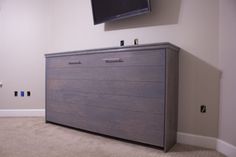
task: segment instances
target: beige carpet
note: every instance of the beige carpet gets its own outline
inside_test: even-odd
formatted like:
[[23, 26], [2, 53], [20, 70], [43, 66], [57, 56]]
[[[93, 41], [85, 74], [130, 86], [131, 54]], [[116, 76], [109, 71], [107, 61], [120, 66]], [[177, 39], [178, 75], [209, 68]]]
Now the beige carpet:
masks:
[[225, 157], [217, 152], [213, 150], [209, 150], [196, 147], [189, 146], [178, 144], [169, 152], [165, 153], [160, 150], [148, 147], [143, 146], [120, 141], [95, 135], [82, 132], [72, 129], [51, 124], [45, 124], [43, 118], [0, 118], [0, 157]]

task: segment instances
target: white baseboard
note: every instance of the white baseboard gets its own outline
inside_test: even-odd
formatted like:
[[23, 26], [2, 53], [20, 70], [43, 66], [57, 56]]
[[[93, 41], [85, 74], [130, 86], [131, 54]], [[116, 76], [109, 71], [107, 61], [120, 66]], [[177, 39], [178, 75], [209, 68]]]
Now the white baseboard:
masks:
[[226, 142], [219, 139], [218, 140], [216, 150], [220, 152], [228, 157], [236, 157], [236, 147]]
[[0, 117], [44, 117], [45, 115], [45, 109], [4, 109], [6, 110], [2, 109], [4, 110], [0, 110]]
[[190, 145], [202, 147], [212, 149], [216, 149], [217, 143], [217, 138], [204, 136], [196, 135], [191, 134], [187, 133], [178, 132], [177, 137], [177, 142], [180, 143]]
[[217, 138], [204, 136], [196, 135], [191, 134], [187, 133], [178, 132], [177, 135], [177, 141], [178, 143], [190, 145], [202, 147], [212, 149], [214, 149], [223, 154], [227, 156], [228, 157], [236, 157], [236, 147], [228, 143]]

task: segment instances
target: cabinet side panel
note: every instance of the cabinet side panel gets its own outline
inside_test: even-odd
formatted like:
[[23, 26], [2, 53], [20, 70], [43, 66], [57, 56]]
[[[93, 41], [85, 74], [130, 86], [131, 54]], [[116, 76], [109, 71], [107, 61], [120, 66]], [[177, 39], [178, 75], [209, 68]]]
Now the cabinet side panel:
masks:
[[48, 112], [47, 108], [48, 100], [48, 60], [49, 59], [45, 58], [45, 121], [47, 124], [48, 120]]
[[178, 81], [179, 75], [178, 77], [179, 67], [179, 53], [176, 51], [170, 49], [166, 49], [166, 95], [165, 114], [165, 139], [164, 137], [165, 145], [164, 150], [167, 151], [176, 143], [177, 125], [177, 121], [178, 115], [177, 117], [178, 111]]

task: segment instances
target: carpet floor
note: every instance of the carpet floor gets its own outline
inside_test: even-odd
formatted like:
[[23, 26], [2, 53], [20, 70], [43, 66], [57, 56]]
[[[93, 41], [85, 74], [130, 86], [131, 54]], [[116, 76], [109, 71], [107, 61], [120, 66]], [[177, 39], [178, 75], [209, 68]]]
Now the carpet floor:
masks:
[[83, 132], [77, 130], [64, 127], [48, 123], [45, 123], [43, 118], [0, 118], [0, 157], [224, 157], [223, 155], [213, 150], [179, 144], [177, 144], [167, 153], [157, 149], [135, 144], [112, 139], [96, 135]]

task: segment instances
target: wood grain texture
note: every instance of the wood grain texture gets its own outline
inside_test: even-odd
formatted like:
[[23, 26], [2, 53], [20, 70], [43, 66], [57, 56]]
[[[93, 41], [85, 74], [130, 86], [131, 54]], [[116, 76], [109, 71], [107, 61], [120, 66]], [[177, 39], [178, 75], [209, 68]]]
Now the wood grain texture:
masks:
[[152, 114], [148, 115], [147, 113], [127, 111], [117, 112], [117, 110], [109, 108], [100, 108], [95, 106], [77, 105], [64, 105], [50, 104], [49, 111], [54, 112], [61, 115], [62, 114], [69, 114], [73, 117], [77, 117], [79, 119], [83, 119], [87, 121], [88, 124], [91, 121], [95, 121], [100, 124], [100, 126], [106, 125], [110, 124], [109, 125], [114, 127], [118, 124], [123, 126], [125, 127], [132, 126], [133, 129], [137, 129], [144, 128], [149, 129], [153, 128], [155, 130], [163, 131], [164, 133], [164, 114]]
[[[164, 97], [162, 98], [147, 98], [139, 97], [123, 96], [99, 94], [85, 93], [76, 92], [68, 90], [50, 90], [48, 94], [49, 96], [47, 101], [50, 106], [50, 104], [65, 105], [80, 105], [93, 106], [103, 108], [108, 108], [116, 110], [120, 110], [120, 112], [125, 111], [142, 112], [148, 114], [164, 114]], [[110, 104], [112, 101], [112, 105]]]
[[[125, 66], [146, 65], [160, 65], [160, 66], [165, 64], [164, 55], [164, 50], [159, 50], [159, 54], [154, 51], [152, 50], [148, 52], [141, 51], [133, 52], [124, 53], [126, 52], [106, 53], [96, 53], [92, 55], [88, 54], [79, 55], [79, 54], [72, 56], [67, 56], [51, 58], [47, 58], [47, 64], [48, 68], [73, 67], [95, 67], [102, 66], [106, 67], [115, 66]], [[114, 58], [119, 58], [123, 61], [121, 62], [116, 62], [108, 63], [104, 60], [108, 59], [112, 59]], [[82, 64], [68, 64], [71, 63], [77, 63], [75, 62], [79, 62]]]
[[119, 48], [101, 49], [52, 54], [46, 54], [46, 121], [52, 122], [68, 126], [102, 134], [161, 147], [166, 151], [170, 149], [176, 142], [178, 89], [178, 48], [168, 43], [156, 44]]
[[52, 79], [73, 80], [82, 80], [86, 79], [93, 80], [112, 81], [110, 80], [119, 81], [139, 81], [164, 82], [165, 76], [165, 67], [163, 66], [125, 66], [119, 67], [109, 66], [107, 67], [85, 67], [81, 68], [81, 67], [62, 68], [58, 68], [48, 69], [49, 74], [47, 75], [48, 79]]
[[[154, 145], [158, 146], [163, 147], [163, 131], [156, 130], [155, 127], [152, 127], [147, 125], [142, 127], [141, 125], [140, 127], [129, 125], [124, 125], [124, 123], [115, 123], [111, 124], [110, 122], [105, 122], [99, 123], [95, 120], [96, 121], [89, 121], [85, 119], [80, 118], [78, 115], [73, 115], [73, 116], [69, 113], [60, 113], [60, 116], [58, 116], [58, 113], [54, 111], [55, 112], [51, 112], [48, 116], [49, 121], [52, 122], [72, 127], [78, 128], [89, 131], [116, 137], [123, 139], [124, 139], [141, 142], [142, 143]], [[147, 128], [149, 129], [151, 130], [147, 130]]]
[[133, 82], [115, 81], [111, 81], [91, 80], [48, 80], [48, 86], [53, 90], [63, 90], [68, 89], [75, 92], [82, 93], [102, 94], [109, 95], [128, 96], [135, 97], [156, 98], [163, 98], [165, 94], [164, 90], [165, 86], [164, 82]]
[[172, 50], [168, 49], [166, 53], [166, 94], [165, 113], [165, 141], [165, 145], [164, 150], [167, 151], [175, 144], [177, 139], [176, 134], [177, 130], [178, 108], [178, 84], [179, 78], [178, 74], [179, 64], [179, 54]]

